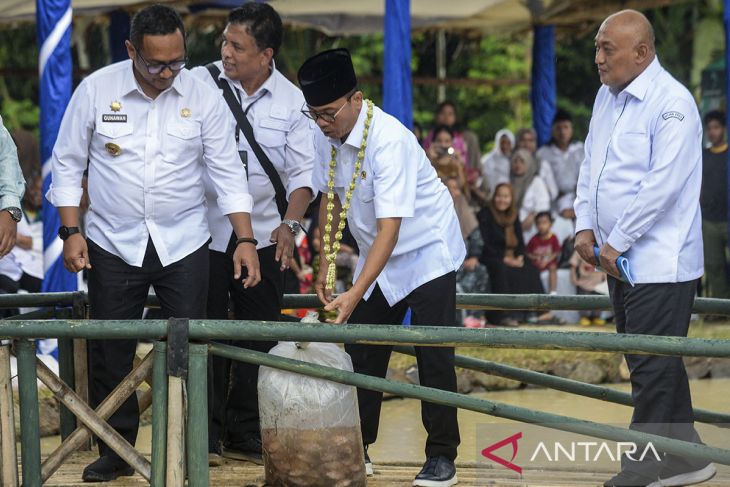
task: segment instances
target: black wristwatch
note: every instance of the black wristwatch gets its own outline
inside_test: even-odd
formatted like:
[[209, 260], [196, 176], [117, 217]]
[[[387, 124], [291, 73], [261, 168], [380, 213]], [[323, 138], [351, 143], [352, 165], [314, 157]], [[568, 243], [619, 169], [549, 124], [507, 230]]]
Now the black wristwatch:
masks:
[[79, 227], [74, 227], [60, 226], [58, 233], [59, 238], [63, 241], [67, 240], [71, 235], [78, 233], [80, 233], [80, 231]]
[[22, 217], [22, 211], [17, 207], [8, 207], [1, 210], [9, 212], [13, 220], [17, 223], [21, 221]]

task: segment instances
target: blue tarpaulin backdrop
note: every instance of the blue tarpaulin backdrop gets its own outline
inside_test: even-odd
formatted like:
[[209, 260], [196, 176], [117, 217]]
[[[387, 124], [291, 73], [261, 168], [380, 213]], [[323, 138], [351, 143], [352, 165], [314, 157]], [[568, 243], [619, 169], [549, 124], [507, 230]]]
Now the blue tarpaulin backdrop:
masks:
[[556, 112], [556, 79], [554, 37], [554, 26], [548, 25], [534, 26], [533, 57], [531, 83], [531, 102], [533, 113], [533, 125], [537, 133], [539, 145], [543, 145], [550, 140], [552, 121]]
[[[40, 47], [39, 54], [40, 89], [40, 139], [42, 169], [44, 178], [43, 189], [44, 195], [51, 183], [50, 158], [64, 112], [72, 92], [71, 23], [71, 0], [38, 0], [36, 6], [37, 12], [37, 43]], [[57, 235], [59, 220], [56, 209], [43, 197], [44, 262], [45, 274], [42, 287], [42, 291], [71, 291], [77, 288], [77, 277], [63, 268], [62, 251], [63, 246]]]
[[[726, 68], [725, 79], [726, 83], [725, 90], [726, 114], [730, 114], [730, 76], [728, 76], [728, 69], [730, 66], [730, 0], [724, 0], [724, 8], [723, 15], [725, 35], [725, 64]], [[728, 187], [730, 187], [730, 160], [727, 169]], [[728, 206], [728, 221], [730, 221], [730, 191], [727, 196], [729, 205]], [[730, 226], [728, 226], [729, 237], [730, 239]]]
[[411, 70], [410, 0], [385, 0], [384, 35], [384, 54], [383, 105], [384, 111], [392, 115], [407, 127], [412, 129], [413, 121]]

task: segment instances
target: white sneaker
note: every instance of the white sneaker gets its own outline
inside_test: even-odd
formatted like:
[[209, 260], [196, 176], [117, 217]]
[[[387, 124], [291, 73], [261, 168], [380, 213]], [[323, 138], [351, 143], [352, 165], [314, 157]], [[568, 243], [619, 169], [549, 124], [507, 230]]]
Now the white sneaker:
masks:
[[676, 487], [697, 484], [712, 479], [716, 473], [716, 469], [712, 463], [711, 463], [701, 469], [679, 474], [666, 478], [661, 478], [657, 481], [652, 483], [646, 487]]

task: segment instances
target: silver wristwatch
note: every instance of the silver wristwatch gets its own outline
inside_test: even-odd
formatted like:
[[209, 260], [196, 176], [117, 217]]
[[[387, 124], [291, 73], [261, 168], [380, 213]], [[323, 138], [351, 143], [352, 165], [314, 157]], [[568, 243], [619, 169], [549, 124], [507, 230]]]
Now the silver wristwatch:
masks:
[[22, 217], [22, 212], [20, 208], [14, 207], [8, 207], [1, 210], [9, 212], [13, 220], [17, 223], [21, 221]]
[[281, 221], [283, 222], [282, 223], [288, 226], [291, 231], [293, 235], [297, 235], [301, 229], [302, 228], [300, 223], [295, 220], [285, 219]]

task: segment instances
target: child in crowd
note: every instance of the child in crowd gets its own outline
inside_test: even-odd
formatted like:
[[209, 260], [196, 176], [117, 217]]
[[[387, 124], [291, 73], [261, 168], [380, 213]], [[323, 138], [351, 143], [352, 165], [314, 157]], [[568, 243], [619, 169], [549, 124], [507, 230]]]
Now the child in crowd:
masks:
[[[577, 295], [603, 295], [608, 294], [608, 287], [606, 278], [606, 274], [597, 270], [594, 265], [588, 263], [581, 259], [576, 251], [571, 258], [571, 281], [576, 287]], [[605, 324], [605, 320], [601, 318], [601, 311], [597, 310], [585, 310], [580, 312], [581, 316], [579, 324], [582, 326], [591, 326], [589, 325], [601, 326]]]
[[540, 272], [546, 271], [550, 274], [548, 280], [549, 294], [555, 294], [557, 287], [557, 272], [558, 262], [561, 252], [561, 246], [559, 240], [552, 232], [552, 228], [553, 218], [549, 211], [538, 212], [535, 219], [537, 234], [532, 237], [528, 243], [527, 248], [527, 254], [533, 264]]

